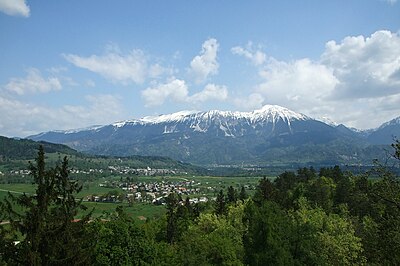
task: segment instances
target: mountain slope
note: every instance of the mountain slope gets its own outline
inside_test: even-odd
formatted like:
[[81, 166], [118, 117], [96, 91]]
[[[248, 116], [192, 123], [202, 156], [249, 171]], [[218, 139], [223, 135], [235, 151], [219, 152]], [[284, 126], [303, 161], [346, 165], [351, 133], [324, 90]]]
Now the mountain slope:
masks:
[[[70, 158], [70, 165], [81, 170], [100, 169], [108, 169], [108, 166], [115, 165], [122, 167], [138, 168], [169, 169], [176, 170], [179, 172], [183, 172], [201, 174], [208, 172], [203, 168], [186, 163], [180, 162], [167, 157], [155, 156], [144, 156], [114, 157], [96, 156], [79, 153], [65, 145], [59, 144], [55, 144], [42, 141], [38, 142], [26, 139], [14, 139], [0, 136], [0, 165], [2, 168], [7, 170], [26, 169], [27, 165], [25, 160], [33, 159], [37, 157], [37, 154], [39, 145], [43, 145], [46, 155], [54, 153], [58, 153], [66, 155]], [[58, 160], [55, 156], [51, 159], [48, 159], [48, 163], [53, 164]]]
[[400, 117], [398, 117], [394, 119], [381, 125], [381, 126], [370, 133], [367, 138], [368, 141], [373, 144], [389, 144], [393, 143], [395, 138], [399, 139], [400, 137]]
[[66, 145], [56, 144], [40, 141], [41, 142], [36, 142], [32, 140], [24, 139], [14, 139], [0, 136], [0, 158], [17, 159], [31, 159], [36, 157], [37, 155], [39, 145], [43, 145], [44, 149], [46, 153], [55, 153], [57, 152], [65, 154], [77, 154], [77, 151], [72, 149]]
[[78, 150], [94, 154], [126, 156], [131, 155], [158, 155], [167, 156], [179, 160], [201, 164], [228, 164], [251, 163], [264, 164], [325, 162], [340, 163], [350, 160], [353, 164], [365, 159], [361, 154], [368, 145], [366, 141], [351, 134], [345, 134], [342, 130], [279, 106], [267, 105], [260, 109], [250, 112], [211, 111], [205, 112], [184, 111], [172, 114], [120, 122], [100, 127], [98, 126], [82, 130], [46, 132], [29, 138], [36, 140], [44, 140], [52, 142], [65, 144]]

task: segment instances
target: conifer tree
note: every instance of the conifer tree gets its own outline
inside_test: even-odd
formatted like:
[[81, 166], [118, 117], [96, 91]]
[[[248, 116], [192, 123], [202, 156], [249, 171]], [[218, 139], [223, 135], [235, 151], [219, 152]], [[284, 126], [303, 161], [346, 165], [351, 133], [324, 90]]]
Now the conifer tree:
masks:
[[[3, 252], [3, 260], [10, 264], [35, 265], [79, 265], [88, 263], [88, 257], [89, 242], [85, 241], [85, 230], [84, 225], [88, 221], [90, 214], [78, 222], [74, 222], [74, 218], [80, 209], [85, 209], [80, 200], [75, 199], [74, 194], [79, 192], [81, 188], [77, 183], [69, 179], [68, 160], [64, 157], [62, 164], [50, 169], [45, 168], [45, 154], [42, 146], [40, 146], [35, 165], [30, 162], [29, 169], [37, 187], [34, 195], [24, 194], [18, 197], [9, 193], [7, 198], [0, 203], [2, 220], [9, 221], [10, 225], [8, 229], [2, 226], [3, 235], [8, 237], [2, 240], [0, 252]], [[22, 240], [18, 245], [11, 244], [17, 235], [22, 236]], [[23, 209], [23, 212], [17, 210], [16, 205]]]
[[170, 193], [166, 199], [167, 215], [166, 239], [168, 243], [172, 243], [176, 240], [177, 234], [177, 209], [179, 201], [177, 196], [176, 193]]
[[217, 215], [221, 215], [225, 214], [226, 210], [226, 203], [224, 194], [222, 189], [221, 189], [217, 196], [215, 204], [215, 212]]
[[241, 190], [239, 195], [239, 199], [243, 202], [248, 198], [245, 187], [243, 186], [241, 186]]
[[237, 191], [232, 187], [234, 186], [230, 186], [228, 187], [227, 198], [227, 202], [230, 203], [236, 203], [237, 199]]

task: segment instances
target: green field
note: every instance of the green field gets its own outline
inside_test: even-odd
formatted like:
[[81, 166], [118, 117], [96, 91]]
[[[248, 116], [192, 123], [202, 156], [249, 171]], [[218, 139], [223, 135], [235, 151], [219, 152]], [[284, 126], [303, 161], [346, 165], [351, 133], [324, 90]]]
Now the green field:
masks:
[[[250, 195], [258, 182], [259, 177], [224, 177], [202, 176], [136, 176], [135, 183], [141, 182], [150, 183], [157, 182], [194, 181], [193, 187], [201, 189], [201, 193], [189, 195], [193, 197], [205, 196], [212, 197], [216, 195], [221, 188], [226, 192], [227, 189], [230, 185], [239, 190], [242, 185], [247, 186]], [[94, 209], [92, 215], [94, 218], [107, 215], [115, 211], [118, 206], [122, 206], [127, 214], [140, 220], [159, 217], [165, 213], [165, 206], [159, 206], [148, 203], [135, 202], [130, 207], [127, 202], [119, 203], [85, 202], [82, 203], [88, 208], [88, 211]], [[84, 198], [89, 195], [103, 195], [112, 190], [116, 190], [120, 192], [125, 192], [119, 188], [109, 188], [98, 186], [105, 181], [120, 181], [122, 176], [112, 176], [114, 177], [101, 178], [91, 182], [83, 182], [81, 191], [76, 198]], [[35, 193], [35, 185], [31, 184], [0, 184], [0, 201], [7, 195], [8, 191], [15, 195], [26, 193]], [[122, 180], [127, 179], [124, 176]], [[82, 216], [83, 213], [78, 216]]]

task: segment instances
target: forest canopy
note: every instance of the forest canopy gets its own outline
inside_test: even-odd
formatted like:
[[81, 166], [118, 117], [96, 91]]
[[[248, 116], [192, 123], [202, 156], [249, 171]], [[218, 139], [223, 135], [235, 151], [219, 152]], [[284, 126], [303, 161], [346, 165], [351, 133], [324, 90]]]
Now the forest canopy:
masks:
[[[400, 265], [400, 181], [398, 175], [379, 163], [370, 171], [356, 175], [342, 171], [339, 166], [320, 168], [300, 168], [295, 172], [283, 172], [274, 179], [261, 178], [254, 193], [250, 196], [244, 187], [238, 189], [231, 186], [224, 190], [220, 190], [215, 201], [195, 204], [175, 193], [169, 194], [166, 201], [166, 212], [164, 216], [139, 223], [125, 213], [123, 208], [119, 207], [107, 217], [92, 219], [90, 210], [85, 211], [81, 201], [74, 197], [81, 187], [75, 181], [70, 179], [67, 157], [54, 167], [47, 169], [43, 149], [40, 148], [35, 164], [30, 164], [30, 169], [37, 187], [36, 194], [16, 197], [10, 194], [1, 204], [1, 220], [8, 223], [1, 226], [0, 259], [2, 263], [12, 265], [24, 264], [37, 265], [85, 265], [89, 264], [104, 265], [286, 265], [360, 265], [367, 264]], [[400, 142], [393, 143], [393, 157], [400, 163]], [[75, 220], [78, 210], [86, 213], [83, 219]]]

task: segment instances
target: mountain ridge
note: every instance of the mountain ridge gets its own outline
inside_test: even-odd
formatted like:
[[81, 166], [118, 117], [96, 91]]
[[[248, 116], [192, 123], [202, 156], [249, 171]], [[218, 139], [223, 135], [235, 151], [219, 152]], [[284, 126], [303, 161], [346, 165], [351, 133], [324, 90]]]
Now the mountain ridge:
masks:
[[265, 164], [271, 161], [290, 163], [301, 161], [305, 163], [317, 162], [348, 163], [364, 163], [375, 159], [370, 156], [383, 156], [378, 144], [389, 144], [381, 142], [385, 135], [379, 139], [366, 131], [357, 131], [342, 125], [335, 126], [276, 105], [266, 105], [260, 109], [249, 112], [238, 112], [213, 110], [205, 112], [195, 111], [185, 111], [159, 116], [149, 116], [139, 119], [122, 121], [107, 125], [90, 127], [83, 130], [52, 131], [28, 137], [32, 139], [65, 144], [80, 151], [94, 154], [123, 156], [136, 155], [158, 155], [167, 156], [177, 160], [200, 164], [227, 164], [250, 163]]
[[297, 113], [286, 108], [276, 105], [265, 105], [260, 109], [250, 112], [228, 111], [213, 110], [207, 111], [188, 111], [190, 110], [181, 111], [169, 114], [164, 114], [157, 116], [148, 116], [138, 119], [120, 121], [107, 125], [100, 126], [100, 125], [91, 126], [86, 128], [65, 130], [55, 130], [42, 133], [36, 135], [28, 136], [27, 138], [35, 137], [50, 132], [65, 133], [67, 134], [80, 132], [78, 131], [94, 130], [111, 125], [118, 128], [127, 125], [140, 125], [164, 123], [183, 122], [190, 120], [211, 120], [217, 118], [225, 118], [244, 119], [251, 123], [257, 123], [261, 121], [275, 122], [276, 120], [281, 119], [285, 120], [289, 122], [293, 120], [301, 120], [312, 119], [304, 114]]

